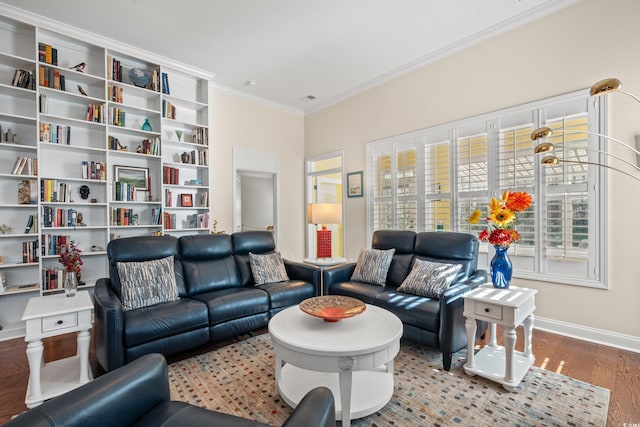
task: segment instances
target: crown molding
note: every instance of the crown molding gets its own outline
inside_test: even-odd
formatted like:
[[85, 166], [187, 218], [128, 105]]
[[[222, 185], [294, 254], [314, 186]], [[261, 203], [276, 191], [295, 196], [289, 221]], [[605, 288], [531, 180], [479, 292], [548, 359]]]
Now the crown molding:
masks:
[[526, 24], [552, 14], [571, 5], [578, 3], [583, 0], [548, 0], [547, 2], [534, 8], [484, 30], [473, 34], [457, 42], [447, 46], [398, 68], [374, 78], [338, 95], [318, 103], [304, 110], [305, 115], [313, 114], [338, 103], [406, 74], [485, 41], [498, 35], [503, 34]]
[[177, 71], [193, 75], [206, 80], [210, 80], [214, 78], [215, 74], [203, 69], [191, 66], [159, 54], [154, 53], [123, 42], [93, 33], [68, 24], [63, 23], [44, 16], [39, 15], [0, 2], [0, 14], [29, 25], [49, 31], [54, 32], [111, 50], [118, 51], [124, 54], [133, 56], [143, 60], [173, 69]]
[[210, 87], [220, 91], [246, 100], [252, 102], [271, 108], [277, 109], [293, 115], [302, 117], [305, 115], [303, 110], [298, 108], [293, 107], [264, 98], [248, 94], [245, 92], [236, 90], [215, 82], [211, 82]]

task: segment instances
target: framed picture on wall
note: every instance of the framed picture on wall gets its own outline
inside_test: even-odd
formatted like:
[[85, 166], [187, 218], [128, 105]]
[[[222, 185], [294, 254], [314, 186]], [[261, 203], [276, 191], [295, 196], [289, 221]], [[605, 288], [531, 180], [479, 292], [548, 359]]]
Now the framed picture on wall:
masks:
[[149, 169], [141, 167], [127, 166], [114, 165], [114, 169], [115, 181], [123, 182], [135, 186], [136, 190], [148, 191], [149, 173]]
[[356, 172], [347, 173], [347, 197], [351, 198], [356, 197], [363, 197], [363, 171], [358, 171]]
[[182, 194], [180, 195], [181, 199], [181, 206], [184, 207], [193, 207], [193, 201], [192, 194]]

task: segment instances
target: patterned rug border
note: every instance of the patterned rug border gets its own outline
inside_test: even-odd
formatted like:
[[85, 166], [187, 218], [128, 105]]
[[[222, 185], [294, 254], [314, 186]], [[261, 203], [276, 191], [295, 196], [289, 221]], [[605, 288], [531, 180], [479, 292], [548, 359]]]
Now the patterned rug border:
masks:
[[[507, 392], [499, 384], [479, 376], [471, 377], [464, 373], [462, 366], [466, 358], [466, 349], [455, 354], [450, 372], [441, 370], [441, 354], [415, 343], [402, 341], [400, 352], [395, 360], [395, 388], [393, 398], [383, 409], [367, 417], [352, 421], [353, 426], [496, 426], [508, 425], [529, 426], [585, 426], [602, 427], [606, 424], [610, 390], [540, 368], [531, 367], [514, 393]], [[169, 376], [172, 398], [210, 409], [278, 426], [290, 415], [291, 409], [274, 390], [274, 359], [270, 336], [262, 334], [169, 365]]]

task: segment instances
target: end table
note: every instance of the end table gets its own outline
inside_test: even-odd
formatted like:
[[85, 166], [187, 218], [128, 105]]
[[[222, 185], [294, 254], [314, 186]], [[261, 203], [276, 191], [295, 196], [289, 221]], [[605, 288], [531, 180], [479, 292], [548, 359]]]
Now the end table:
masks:
[[[478, 375], [502, 384], [507, 391], [514, 391], [535, 359], [532, 353], [532, 343], [533, 313], [535, 309], [535, 302], [534, 297], [538, 290], [518, 287], [512, 287], [505, 289], [497, 289], [490, 285], [486, 285], [477, 288], [463, 296], [464, 300], [464, 308], [465, 324], [468, 340], [468, 352], [467, 361], [463, 367], [466, 373], [472, 376]], [[474, 355], [474, 349], [476, 329], [476, 320], [483, 320], [490, 323], [491, 330], [490, 343]], [[516, 328], [522, 324], [524, 328], [524, 352], [515, 352], [516, 334]], [[504, 347], [498, 346], [496, 338], [496, 323], [504, 326]]]
[[343, 264], [347, 262], [347, 259], [343, 257], [331, 257], [327, 258], [306, 258], [302, 261], [305, 263], [314, 265], [320, 268], [321, 281], [320, 279], [320, 295], [323, 295], [324, 291], [323, 280], [323, 271], [324, 267], [326, 267]]
[[[89, 364], [89, 355], [92, 301], [88, 291], [80, 291], [73, 297], [67, 297], [63, 294], [35, 297], [28, 300], [22, 319], [26, 324], [26, 333], [25, 340], [28, 344], [26, 350], [30, 371], [29, 381], [25, 401], [27, 407], [32, 408], [40, 405], [43, 401], [64, 393], [90, 381], [92, 376]], [[44, 364], [43, 359], [44, 346], [41, 339], [64, 334], [77, 331], [77, 355], [69, 358], [54, 361]]]

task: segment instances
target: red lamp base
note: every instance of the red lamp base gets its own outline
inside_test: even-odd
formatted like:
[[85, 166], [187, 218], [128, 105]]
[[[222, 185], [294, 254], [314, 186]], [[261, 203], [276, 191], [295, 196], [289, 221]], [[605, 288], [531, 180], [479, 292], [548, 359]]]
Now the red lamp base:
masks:
[[317, 231], [317, 258], [332, 258], [331, 241], [331, 230], [329, 230], [323, 226], [323, 228]]

